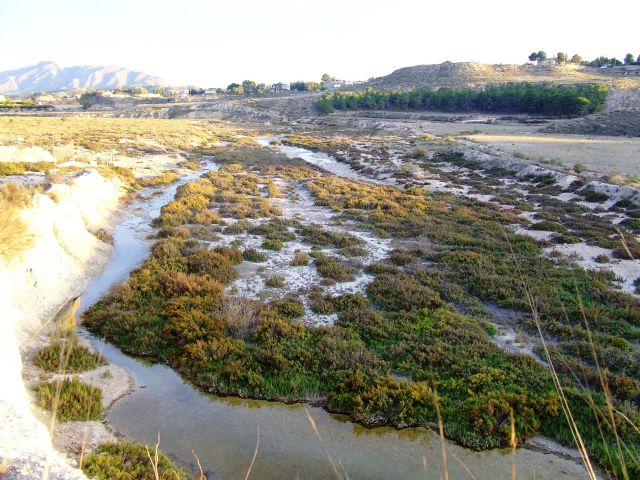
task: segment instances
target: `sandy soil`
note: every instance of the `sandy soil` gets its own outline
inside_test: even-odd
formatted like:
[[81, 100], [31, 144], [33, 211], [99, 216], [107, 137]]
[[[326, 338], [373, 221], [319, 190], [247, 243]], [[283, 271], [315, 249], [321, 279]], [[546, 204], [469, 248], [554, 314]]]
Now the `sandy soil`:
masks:
[[[604, 174], [609, 174], [616, 171], [623, 174], [640, 174], [640, 138], [608, 137], [592, 136], [528, 134], [508, 133], [502, 133], [469, 135], [467, 138], [472, 141], [487, 145], [498, 150], [517, 155], [522, 160], [530, 159], [536, 161], [559, 161], [563, 166], [571, 167], [578, 163], [585, 165], [588, 169]], [[517, 131], [517, 126], [512, 128]]]

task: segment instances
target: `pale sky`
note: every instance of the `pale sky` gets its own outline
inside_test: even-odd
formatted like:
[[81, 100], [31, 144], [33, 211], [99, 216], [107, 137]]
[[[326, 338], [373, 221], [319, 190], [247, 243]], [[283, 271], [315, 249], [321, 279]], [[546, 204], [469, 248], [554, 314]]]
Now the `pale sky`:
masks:
[[63, 66], [88, 65], [118, 65], [165, 78], [173, 84], [207, 86], [226, 86], [229, 82], [249, 79], [267, 83], [298, 80], [318, 80], [324, 72], [349, 80], [362, 80], [387, 74], [400, 67], [447, 61], [477, 61], [487, 63], [524, 63], [531, 51], [543, 49], [550, 55], [560, 51], [592, 58], [602, 55], [623, 58], [626, 53], [640, 54], [640, 36], [638, 32], [640, 1], [628, 0], [593, 1], [589, 0], [533, 0], [526, 2], [515, 0], [446, 0], [441, 2], [397, 0], [384, 2], [357, 0], [261, 0], [0, 0], [0, 71], [18, 68], [49, 59]]

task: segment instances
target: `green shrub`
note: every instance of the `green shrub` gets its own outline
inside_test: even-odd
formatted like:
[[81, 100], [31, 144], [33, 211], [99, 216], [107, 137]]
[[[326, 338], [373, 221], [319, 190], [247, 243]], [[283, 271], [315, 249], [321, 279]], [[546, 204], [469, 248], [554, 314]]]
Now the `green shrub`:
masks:
[[149, 457], [154, 458], [156, 449], [144, 445], [125, 443], [105, 444], [99, 446], [83, 460], [82, 469], [89, 478], [96, 478], [100, 480], [186, 480], [190, 477], [162, 453], [158, 454], [158, 477], [156, 477]]
[[225, 284], [229, 283], [237, 278], [237, 273], [228, 257], [217, 252], [206, 250], [199, 250], [186, 258], [188, 271], [190, 274], [208, 275], [221, 283]]
[[74, 373], [92, 370], [107, 363], [103, 357], [97, 353], [91, 351], [85, 347], [78, 344], [75, 336], [67, 339], [57, 340], [37, 351], [34, 357], [34, 364], [38, 367], [48, 372]]
[[283, 248], [283, 241], [279, 240], [266, 239], [262, 244], [262, 248], [270, 250], [279, 251]]
[[545, 220], [532, 224], [529, 228], [530, 230], [545, 231], [550, 231], [560, 233], [565, 233], [569, 230], [566, 227], [556, 222]]
[[56, 407], [55, 413], [58, 419], [63, 422], [73, 420], [89, 421], [90, 420], [100, 420], [103, 416], [102, 393], [99, 388], [83, 383], [74, 377], [71, 380], [67, 379], [51, 382], [40, 382], [36, 388], [36, 398], [40, 406], [50, 411]]
[[585, 192], [584, 193], [584, 197], [587, 202], [592, 202], [597, 203], [606, 202], [609, 198], [606, 194], [589, 189]]
[[287, 298], [272, 301], [270, 305], [276, 311], [285, 318], [289, 319], [293, 319], [301, 317], [305, 314], [305, 309], [303, 304], [298, 298], [292, 297], [285, 297]]
[[352, 281], [355, 277], [356, 270], [342, 262], [336, 258], [323, 255], [315, 259], [315, 265], [318, 272], [322, 277], [327, 278], [341, 282]]
[[405, 311], [424, 308], [428, 310], [438, 308], [444, 305], [438, 293], [423, 285], [411, 278], [402, 274], [396, 275], [383, 274], [375, 277], [374, 281], [367, 286], [367, 293], [373, 304], [383, 310], [394, 311]]
[[267, 261], [268, 258], [267, 255], [253, 248], [245, 249], [242, 254], [245, 261], [248, 261], [258, 263]]
[[228, 259], [232, 264], [238, 264], [242, 263], [243, 259], [243, 253], [238, 249], [220, 246], [215, 248], [214, 252], [219, 254]]

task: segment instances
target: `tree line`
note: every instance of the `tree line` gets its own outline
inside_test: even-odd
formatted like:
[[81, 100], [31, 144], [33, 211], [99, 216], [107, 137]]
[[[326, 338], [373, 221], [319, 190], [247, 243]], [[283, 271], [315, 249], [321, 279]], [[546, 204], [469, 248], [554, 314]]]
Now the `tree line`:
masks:
[[557, 116], [574, 116], [583, 115], [601, 110], [606, 100], [608, 91], [606, 86], [601, 84], [567, 85], [559, 85], [524, 83], [508, 83], [484, 88], [464, 88], [456, 89], [445, 87], [435, 90], [427, 87], [407, 90], [383, 91], [371, 88], [356, 92], [337, 92], [324, 94], [316, 104], [317, 110], [321, 113], [329, 113], [335, 109], [340, 110], [374, 109], [405, 110], [430, 110], [450, 112], [466, 112], [477, 111], [495, 113], [521, 113]]
[[[576, 54], [570, 57], [566, 53], [558, 52], [554, 58], [557, 63], [571, 63], [598, 68], [605, 67], [627, 65], [640, 65], [640, 54], [637, 58], [631, 53], [627, 53], [622, 61], [621, 61], [614, 57], [601, 56], [591, 61], [584, 61], [580, 55]], [[531, 61], [542, 61], [548, 58], [546, 52], [542, 50], [531, 53], [528, 58]]]

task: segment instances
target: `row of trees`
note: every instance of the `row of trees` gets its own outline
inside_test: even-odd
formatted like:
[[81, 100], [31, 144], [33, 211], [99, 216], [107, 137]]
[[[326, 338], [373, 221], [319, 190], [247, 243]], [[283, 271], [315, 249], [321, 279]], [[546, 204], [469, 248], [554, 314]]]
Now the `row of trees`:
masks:
[[[569, 58], [567, 53], [558, 52], [554, 58], [558, 63], [568, 63], [580, 64], [583, 60], [579, 54], [575, 54]], [[542, 50], [538, 52], [533, 52], [529, 55], [528, 59], [531, 61], [538, 61], [544, 60], [548, 58], [546, 52]]]
[[308, 82], [302, 81], [295, 81], [290, 84], [290, 90], [303, 91], [309, 91], [311, 92], [319, 90], [322, 88], [322, 84], [312, 81]]
[[[265, 83], [257, 83], [251, 80], [244, 80], [242, 84], [234, 83], [229, 84], [226, 89], [227, 92], [238, 95], [264, 95], [267, 89]], [[306, 91], [311, 92], [324, 89], [323, 88], [322, 82], [332, 80], [334, 77], [326, 73], [321, 76], [321, 82], [308, 81], [295, 81], [290, 83], [290, 89], [297, 91]]]
[[446, 87], [435, 90], [428, 88], [421, 88], [409, 90], [381, 91], [370, 88], [359, 92], [337, 92], [325, 95], [315, 104], [319, 112], [328, 113], [334, 110], [367, 109], [428, 110], [452, 112], [466, 112], [477, 111], [497, 113], [522, 113], [561, 116], [576, 116], [599, 111], [603, 106], [607, 97], [607, 86], [598, 84], [574, 85], [557, 85], [522, 83], [509, 83], [500, 85], [490, 86], [483, 89], [471, 88], [454, 89]]
[[240, 84], [236, 83], [232, 83], [227, 86], [227, 92], [238, 95], [246, 94], [249, 95], [264, 95], [266, 88], [265, 83], [257, 83], [252, 80], [245, 80]]
[[611, 58], [603, 56], [597, 58], [589, 62], [585, 62], [586, 65], [593, 67], [599, 68], [605, 66], [610, 66], [631, 65], [640, 65], [640, 54], [636, 59], [633, 54], [629, 53], [625, 56], [623, 62], [614, 57]]
[[[623, 62], [614, 57], [611, 58], [603, 56], [597, 58], [591, 61], [584, 61], [580, 55], [575, 54], [570, 58], [567, 53], [558, 52], [554, 58], [559, 63], [567, 63], [582, 64], [588, 66], [599, 68], [605, 66], [619, 66], [624, 64], [627, 65], [640, 65], [640, 55], [636, 58], [632, 53], [628, 53], [624, 58]], [[540, 51], [531, 53], [528, 58], [531, 61], [541, 61], [547, 59], [547, 53], [541, 49]]]

